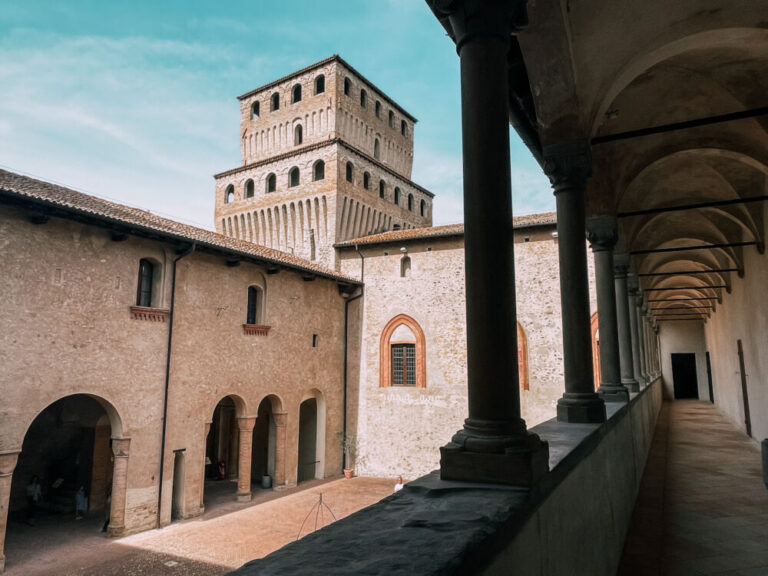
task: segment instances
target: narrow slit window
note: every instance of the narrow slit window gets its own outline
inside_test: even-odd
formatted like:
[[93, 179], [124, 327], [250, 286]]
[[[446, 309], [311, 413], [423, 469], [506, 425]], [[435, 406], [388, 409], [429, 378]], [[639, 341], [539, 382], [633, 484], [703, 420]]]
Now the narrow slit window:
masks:
[[139, 263], [139, 272], [137, 296], [137, 306], [148, 307], [152, 306], [152, 292], [154, 277], [154, 265], [148, 259], [141, 259]]

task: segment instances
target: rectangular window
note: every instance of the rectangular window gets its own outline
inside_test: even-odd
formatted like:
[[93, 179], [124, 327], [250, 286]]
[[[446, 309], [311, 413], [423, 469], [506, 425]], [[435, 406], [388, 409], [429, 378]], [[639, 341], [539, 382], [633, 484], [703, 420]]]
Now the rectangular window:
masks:
[[415, 355], [415, 344], [392, 344], [391, 348], [392, 358], [392, 386], [416, 386]]
[[137, 305], [144, 307], [151, 307], [152, 303], [152, 288], [154, 271], [154, 267], [152, 263], [145, 259], [141, 259], [140, 264], [139, 277], [137, 295]]
[[249, 287], [248, 290], [247, 313], [247, 317], [246, 324], [257, 324], [258, 316], [258, 289], [254, 287]]

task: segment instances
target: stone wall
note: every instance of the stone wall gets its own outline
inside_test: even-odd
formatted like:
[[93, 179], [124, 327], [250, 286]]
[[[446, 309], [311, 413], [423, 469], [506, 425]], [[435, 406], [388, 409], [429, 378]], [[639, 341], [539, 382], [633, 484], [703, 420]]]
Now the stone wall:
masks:
[[[340, 250], [339, 255], [342, 273], [364, 279], [365, 295], [361, 316], [362, 330], [360, 361], [359, 400], [356, 406], [358, 457], [355, 463], [357, 472], [365, 475], [415, 478], [436, 468], [439, 461], [439, 448], [461, 427], [467, 415], [466, 364], [465, 288], [463, 237], [399, 241]], [[530, 427], [554, 415], [557, 400], [564, 393], [557, 241], [553, 239], [554, 225], [515, 230], [515, 259], [518, 320], [527, 339], [528, 390], [521, 390], [521, 405], [523, 416]], [[380, 387], [380, 338], [387, 323], [401, 313], [414, 319], [424, 332], [426, 341], [426, 388]], [[401, 277], [401, 261], [405, 254], [411, 259], [408, 277]], [[595, 309], [594, 286], [590, 280], [591, 307]], [[594, 278], [592, 261], [590, 256], [590, 279]]]

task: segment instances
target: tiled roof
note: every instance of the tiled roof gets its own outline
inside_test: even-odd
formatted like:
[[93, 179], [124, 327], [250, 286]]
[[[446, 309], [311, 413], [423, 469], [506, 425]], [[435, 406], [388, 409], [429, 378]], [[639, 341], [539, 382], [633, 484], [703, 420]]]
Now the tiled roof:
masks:
[[268, 83], [239, 96], [238, 100], [243, 100], [265, 90], [287, 81], [293, 78], [335, 61], [340, 63], [361, 80], [375, 90], [391, 105], [415, 124], [419, 121], [409, 113], [374, 84], [342, 58], [338, 55], [333, 55], [327, 58]]
[[[379, 244], [409, 240], [416, 240], [456, 236], [463, 236], [464, 230], [464, 224], [452, 224], [450, 225], [436, 226], [393, 231], [348, 240], [336, 244], [336, 247], [349, 247], [357, 245]], [[556, 212], [551, 212], [513, 217], [513, 228], [523, 228], [556, 224]]]
[[198, 247], [228, 254], [234, 258], [244, 257], [347, 283], [360, 284], [357, 280], [344, 276], [306, 260], [284, 252], [272, 249], [158, 216], [148, 211], [112, 202], [57, 185], [0, 169], [0, 199], [13, 199], [37, 205], [43, 211], [55, 210], [57, 216], [84, 217], [125, 228], [127, 232], [160, 237], [169, 240], [197, 243]]

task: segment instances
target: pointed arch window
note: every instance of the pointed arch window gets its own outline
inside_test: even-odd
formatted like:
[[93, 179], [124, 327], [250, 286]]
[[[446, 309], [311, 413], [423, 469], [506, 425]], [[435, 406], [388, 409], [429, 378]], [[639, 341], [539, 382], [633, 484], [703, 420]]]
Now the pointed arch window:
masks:
[[302, 91], [301, 86], [300, 84], [296, 84], [292, 89], [292, 103], [297, 103], [301, 101], [302, 99]]
[[416, 321], [409, 316], [402, 314], [391, 319], [383, 330], [380, 341], [380, 387], [409, 387], [422, 388], [426, 387], [426, 357], [424, 332]]
[[299, 185], [300, 181], [300, 173], [298, 167], [295, 167], [290, 170], [289, 175], [289, 187], [295, 187]]
[[270, 173], [267, 177], [265, 187], [265, 192], [270, 193], [275, 192], [276, 188], [276, 176], [274, 173]]
[[325, 78], [322, 74], [315, 78], [315, 95], [319, 94], [324, 93], [325, 89]]
[[318, 160], [315, 164], [313, 168], [313, 181], [318, 181], [324, 179], [324, 163], [322, 160]]

